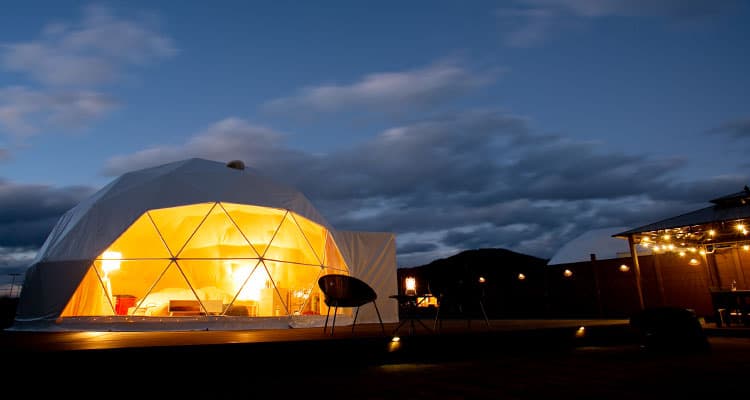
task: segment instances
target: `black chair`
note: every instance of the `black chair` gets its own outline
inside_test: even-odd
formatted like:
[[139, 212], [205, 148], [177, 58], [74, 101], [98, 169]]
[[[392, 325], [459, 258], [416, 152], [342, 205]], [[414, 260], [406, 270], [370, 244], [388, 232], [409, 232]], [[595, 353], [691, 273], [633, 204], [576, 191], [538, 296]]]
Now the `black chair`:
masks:
[[320, 277], [318, 281], [318, 285], [322, 292], [324, 297], [324, 301], [328, 308], [323, 332], [326, 332], [331, 307], [335, 308], [331, 328], [331, 336], [333, 336], [335, 326], [337, 310], [340, 307], [348, 307], [352, 308], [357, 307], [352, 325], [352, 332], [353, 334], [360, 306], [371, 303], [374, 305], [383, 333], [385, 333], [384, 326], [376, 303], [377, 295], [373, 288], [363, 281], [357, 278], [348, 275], [340, 274], [328, 274]]
[[475, 278], [470, 276], [464, 277], [453, 277], [439, 281], [430, 281], [428, 285], [431, 293], [437, 297], [438, 305], [436, 310], [433, 331], [438, 332], [442, 326], [442, 322], [446, 315], [459, 315], [466, 319], [467, 326], [470, 326], [472, 318], [479, 311], [485, 322], [487, 329], [490, 329], [489, 320], [484, 305], [484, 290], [483, 283], [479, 283], [479, 278]]

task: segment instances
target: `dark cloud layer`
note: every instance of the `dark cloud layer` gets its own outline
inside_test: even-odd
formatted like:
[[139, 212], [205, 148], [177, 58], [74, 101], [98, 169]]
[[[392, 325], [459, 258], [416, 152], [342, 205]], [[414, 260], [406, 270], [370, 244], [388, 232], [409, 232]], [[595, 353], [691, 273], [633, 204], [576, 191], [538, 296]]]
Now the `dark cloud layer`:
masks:
[[480, 247], [501, 247], [545, 258], [550, 256], [567, 241], [589, 229], [613, 226], [637, 226], [705, 206], [711, 198], [740, 190], [748, 180], [748, 175], [728, 176], [692, 181], [675, 180], [686, 163], [684, 158], [659, 158], [605, 150], [603, 145], [536, 133], [526, 119], [499, 111], [484, 110], [463, 112], [387, 129], [367, 142], [322, 156], [291, 150], [283, 145], [284, 134], [237, 118], [219, 122], [187, 141], [184, 145], [156, 147], [134, 154], [112, 158], [105, 170], [111, 175], [172, 160], [197, 156], [225, 161], [237, 158], [273, 177], [295, 186], [308, 196], [336, 228], [347, 230], [388, 231], [397, 233], [399, 266], [425, 262], [465, 249]]
[[712, 134], [719, 134], [728, 136], [735, 139], [743, 139], [747, 140], [750, 139], [750, 118], [745, 118], [726, 122], [720, 126], [710, 130], [708, 132]]
[[0, 180], [0, 247], [27, 248], [40, 247], [59, 217], [66, 211], [74, 206], [84, 198], [93, 192], [92, 188], [83, 186], [58, 188], [40, 185], [23, 185]]

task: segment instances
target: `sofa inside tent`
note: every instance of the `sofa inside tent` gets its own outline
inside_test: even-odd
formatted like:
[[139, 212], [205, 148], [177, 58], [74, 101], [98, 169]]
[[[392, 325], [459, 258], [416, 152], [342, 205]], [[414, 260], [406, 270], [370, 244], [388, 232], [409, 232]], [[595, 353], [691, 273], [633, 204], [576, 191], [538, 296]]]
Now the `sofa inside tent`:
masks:
[[[337, 231], [330, 226], [302, 194], [246, 168], [200, 159], [190, 159], [125, 174], [65, 214], [51, 233], [26, 275], [16, 321], [11, 329], [89, 329], [106, 323], [109, 329], [215, 329], [310, 326], [321, 326], [327, 310], [316, 282], [322, 274], [339, 273], [353, 275], [368, 282], [379, 294], [379, 304], [385, 321], [396, 322], [398, 318], [396, 306], [386, 300], [397, 291], [394, 235], [390, 233]], [[372, 322], [375, 316], [362, 309], [357, 322]], [[351, 316], [351, 309], [339, 309], [342, 324]]]

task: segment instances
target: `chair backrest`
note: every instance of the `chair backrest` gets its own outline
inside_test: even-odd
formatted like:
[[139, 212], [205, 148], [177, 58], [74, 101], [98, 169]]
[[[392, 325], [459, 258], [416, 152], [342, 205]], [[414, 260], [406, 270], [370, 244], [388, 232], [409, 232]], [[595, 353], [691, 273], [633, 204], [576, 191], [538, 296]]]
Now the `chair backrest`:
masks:
[[333, 307], [358, 307], [367, 303], [377, 300], [377, 295], [373, 288], [363, 281], [357, 278], [348, 275], [340, 274], [328, 274], [320, 277], [318, 281], [318, 285], [323, 294], [326, 305]]

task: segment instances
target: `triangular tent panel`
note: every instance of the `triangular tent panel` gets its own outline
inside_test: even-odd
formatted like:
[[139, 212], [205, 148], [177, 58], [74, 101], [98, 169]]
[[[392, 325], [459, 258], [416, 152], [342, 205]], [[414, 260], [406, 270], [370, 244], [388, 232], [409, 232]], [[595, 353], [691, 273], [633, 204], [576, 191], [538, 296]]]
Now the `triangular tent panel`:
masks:
[[147, 211], [163, 239], [173, 256], [179, 254], [187, 242], [215, 206], [215, 202], [166, 208]]
[[[310, 240], [306, 238], [296, 222], [288, 212], [278, 230], [271, 240], [269, 247], [265, 252], [263, 257], [267, 259], [278, 261], [286, 261], [299, 264], [318, 265], [322, 265], [310, 244]], [[321, 239], [313, 237], [312, 240], [316, 242]]]
[[257, 254], [249, 244], [237, 226], [221, 207], [214, 207], [205, 219], [201, 223], [177, 256], [178, 258], [217, 259], [250, 258], [258, 258]]
[[281, 224], [287, 211], [268, 207], [261, 207], [228, 203], [222, 202], [221, 205], [240, 230], [246, 239], [259, 256], [263, 256], [271, 240]]
[[157, 230], [147, 212], [139, 218], [106, 250], [111, 253], [116, 254], [119, 259], [170, 258], [170, 254], [162, 238]]

